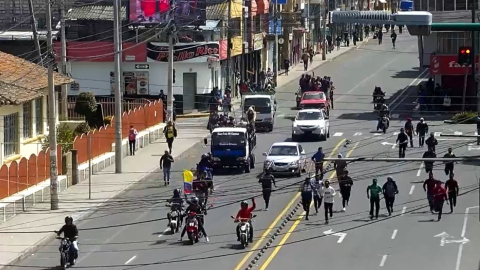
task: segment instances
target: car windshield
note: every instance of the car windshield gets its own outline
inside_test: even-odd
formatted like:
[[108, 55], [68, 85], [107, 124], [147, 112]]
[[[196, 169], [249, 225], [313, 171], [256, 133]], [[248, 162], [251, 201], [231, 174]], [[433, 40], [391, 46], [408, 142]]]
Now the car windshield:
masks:
[[271, 113], [271, 99], [269, 98], [246, 98], [244, 102], [244, 111], [246, 112], [249, 108], [250, 106], [254, 106], [257, 113]]
[[321, 112], [319, 111], [302, 111], [304, 112], [299, 112], [297, 115], [296, 120], [323, 120], [323, 116]]
[[309, 92], [304, 94], [302, 99], [305, 100], [314, 100], [325, 99], [325, 96], [323, 92]]
[[272, 147], [269, 154], [271, 156], [296, 156], [298, 155], [298, 151], [296, 146], [272, 146]]

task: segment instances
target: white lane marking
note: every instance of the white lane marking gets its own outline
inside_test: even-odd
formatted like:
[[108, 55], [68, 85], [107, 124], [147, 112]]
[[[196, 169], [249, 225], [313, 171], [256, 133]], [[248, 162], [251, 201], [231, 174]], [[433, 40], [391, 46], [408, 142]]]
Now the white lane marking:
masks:
[[362, 132], [356, 132], [356, 134], [355, 132], [353, 136], [361, 136], [362, 134]]
[[435, 132], [434, 135], [436, 137], [441, 137], [439, 136], [443, 133], [441, 132]]
[[[410, 87], [416, 83], [419, 79], [421, 80], [428, 76], [430, 74], [426, 72], [430, 69], [425, 69], [422, 73], [407, 86], [402, 91], [390, 104], [394, 104], [391, 108], [390, 110], [391, 112], [399, 106], [408, 96], [409, 95], [405, 95], [405, 93], [408, 89]], [[399, 102], [395, 104], [396, 101], [403, 96], [403, 99]], [[426, 73], [426, 76], [423, 75]]]
[[360, 87], [369, 80], [374, 77], [380, 72], [393, 62], [400, 56], [398, 56], [394, 58], [379, 69], [370, 75], [360, 82], [356, 84], [356, 86], [351, 89], [346, 93], [344, 95], [343, 92], [341, 97], [340, 97], [336, 100], [337, 102], [341, 100], [343, 97], [347, 96]]
[[461, 135], [464, 133], [456, 131], [455, 130], [454, 135]]
[[374, 133], [374, 136], [378, 136], [384, 134], [382, 133]]
[[384, 266], [387, 259], [388, 255], [383, 255], [382, 259], [379, 266], [382, 267]]
[[162, 233], [158, 235], [159, 238], [165, 235], [166, 232], [170, 230], [170, 228], [166, 228], [168, 229], [165, 229]]
[[133, 261], [137, 256], [136, 255], [131, 258], [126, 262], [125, 261], [125, 265], [126, 265]]
[[409, 190], [409, 195], [412, 195], [415, 188], [415, 185], [412, 185], [410, 191]]
[[395, 239], [396, 236], [398, 231], [399, 230], [395, 229], [392, 234], [391, 238], [392, 240]]
[[422, 170], [422, 169], [424, 165], [424, 163], [421, 163], [419, 170], [417, 172], [417, 177], [420, 177]]
[[[479, 206], [473, 206], [475, 207], [470, 207], [466, 208], [466, 209], [464, 217], [464, 221], [462, 229], [461, 237], [462, 239], [465, 237], [467, 225], [468, 217], [470, 209], [479, 208]], [[455, 270], [460, 270], [461, 261], [463, 250], [463, 244], [460, 244], [457, 256], [456, 266]]]
[[405, 214], [406, 210], [406, 206], [404, 206], [402, 210], [401, 216], [402, 215], [403, 216]]
[[332, 135], [334, 136], [341, 136], [344, 134], [341, 132], [336, 132], [336, 133]]
[[480, 146], [468, 146], [468, 151], [476, 150], [480, 150]]
[[396, 136], [400, 133], [398, 132], [394, 132], [393, 135]]
[[276, 116], [279, 118], [281, 118], [285, 116], [285, 114], [280, 114]]

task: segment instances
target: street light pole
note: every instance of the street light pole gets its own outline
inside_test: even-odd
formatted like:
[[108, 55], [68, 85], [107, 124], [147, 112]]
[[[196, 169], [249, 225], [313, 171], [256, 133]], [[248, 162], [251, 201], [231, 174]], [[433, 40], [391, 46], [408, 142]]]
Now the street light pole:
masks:
[[121, 75], [120, 64], [122, 59], [120, 57], [121, 48], [120, 27], [121, 18], [119, 16], [119, 10], [121, 7], [120, 0], [113, 0], [114, 14], [114, 64], [115, 84], [114, 88], [115, 108], [115, 170], [116, 173], [122, 173], [122, 117], [122, 105], [121, 82]]
[[169, 46], [168, 63], [167, 86], [167, 117], [168, 121], [173, 121], [173, 78], [174, 44], [174, 37], [176, 29], [175, 28], [175, 0], [171, 0], [170, 3], [171, 10], [170, 11], [170, 20], [168, 36], [169, 38]]
[[277, 81], [278, 75], [277, 76], [278, 70], [278, 33], [277, 35], [278, 21], [277, 11], [278, 1], [276, 0], [275, 1], [273, 12], [273, 32], [275, 36], [273, 50], [273, 75], [274, 75], [273, 79], [275, 86], [277, 85]]

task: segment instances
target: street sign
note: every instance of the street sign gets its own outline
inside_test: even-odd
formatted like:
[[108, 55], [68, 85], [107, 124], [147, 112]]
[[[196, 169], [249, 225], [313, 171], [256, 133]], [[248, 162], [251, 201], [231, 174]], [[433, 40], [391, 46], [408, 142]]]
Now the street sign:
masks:
[[135, 67], [135, 69], [149, 69], [149, 65], [147, 64], [136, 64]]

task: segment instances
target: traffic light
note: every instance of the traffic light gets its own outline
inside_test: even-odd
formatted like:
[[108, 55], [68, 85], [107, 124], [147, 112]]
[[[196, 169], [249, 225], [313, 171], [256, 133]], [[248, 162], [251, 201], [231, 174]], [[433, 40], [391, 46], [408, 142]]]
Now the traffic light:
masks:
[[471, 54], [471, 47], [464, 46], [459, 48], [458, 59], [458, 64], [463, 65], [469, 65], [472, 63]]
[[175, 69], [173, 69], [173, 83], [175, 83], [176, 82], [175, 77]]

